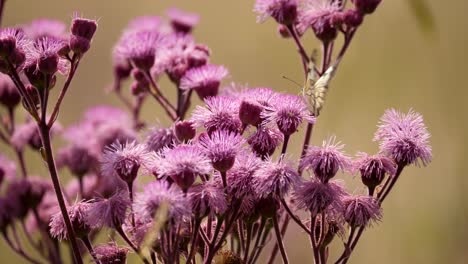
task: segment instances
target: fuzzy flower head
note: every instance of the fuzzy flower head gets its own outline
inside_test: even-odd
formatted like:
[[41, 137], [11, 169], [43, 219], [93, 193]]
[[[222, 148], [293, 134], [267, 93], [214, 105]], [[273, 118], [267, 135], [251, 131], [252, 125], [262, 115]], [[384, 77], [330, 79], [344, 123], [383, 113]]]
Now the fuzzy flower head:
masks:
[[314, 179], [311, 179], [304, 182], [298, 186], [293, 195], [294, 199], [297, 203], [297, 207], [301, 209], [305, 209], [311, 211], [312, 215], [317, 215], [327, 209], [331, 208], [335, 210], [341, 211], [342, 207], [341, 199], [346, 193], [341, 183], [337, 181], [331, 181], [325, 184], [318, 180]]
[[176, 32], [186, 33], [190, 33], [191, 32], [193, 27], [198, 23], [200, 19], [199, 15], [191, 13], [186, 12], [176, 8], [170, 8], [170, 9], [166, 11], [166, 13], [170, 20], [170, 22], [173, 28]]
[[125, 33], [131, 32], [144, 31], [160, 31], [160, 28], [163, 26], [164, 22], [162, 18], [158, 16], [141, 16], [133, 19], [129, 22], [125, 30]]
[[237, 198], [242, 198], [251, 195], [255, 194], [254, 186], [253, 185], [255, 177], [254, 175], [257, 169], [259, 169], [262, 163], [262, 161], [254, 155], [250, 153], [246, 152], [241, 152], [237, 157], [233, 167], [227, 172], [228, 192], [231, 196], [232, 195]]
[[225, 78], [228, 74], [228, 70], [224, 66], [220, 66], [211, 64], [208, 64], [203, 66], [191, 69], [185, 73], [180, 82], [180, 88], [186, 91], [190, 90], [194, 90], [202, 100], [208, 97], [212, 96], [216, 96], [218, 93], [220, 84], [223, 78]]
[[30, 39], [35, 40], [45, 37], [49, 37], [57, 39], [64, 39], [65, 35], [66, 25], [62, 21], [50, 19], [38, 19], [33, 21], [29, 24], [22, 27], [25, 33]]
[[71, 24], [71, 29], [70, 27], [71, 35], [69, 41], [69, 46], [70, 50], [76, 54], [81, 56], [89, 50], [91, 43], [91, 41], [97, 29], [97, 21], [95, 20], [84, 18], [77, 15], [79, 14], [75, 14]]
[[50, 182], [42, 178], [30, 176], [26, 179], [15, 179], [11, 180], [6, 189], [5, 193], [12, 205], [11, 212], [14, 216], [20, 219], [24, 219], [31, 208], [36, 208], [40, 204], [46, 192], [52, 189]]
[[304, 121], [314, 123], [315, 119], [311, 115], [307, 105], [302, 97], [288, 94], [280, 94], [275, 97], [271, 107], [266, 107], [265, 111], [262, 113], [262, 117], [265, 119], [265, 123], [271, 123], [276, 124], [278, 128], [284, 135], [288, 136], [296, 132], [300, 124]]
[[5, 28], [0, 30], [0, 60], [3, 62], [8, 59], [14, 66], [19, 67], [23, 64], [26, 58], [25, 53], [31, 43], [29, 39], [25, 35], [23, 30], [15, 28]]
[[378, 128], [373, 140], [380, 141], [380, 151], [384, 154], [392, 158], [399, 165], [406, 166], [404, 165], [414, 164], [419, 165], [420, 160], [424, 166], [431, 162], [432, 154], [431, 146], [429, 144], [429, 139], [430, 135], [423, 121], [423, 117], [418, 113], [411, 110], [406, 114], [399, 112], [395, 109], [391, 109], [386, 111], [382, 117]]
[[238, 115], [239, 105], [237, 99], [226, 96], [216, 96], [214, 97], [209, 97], [205, 99], [206, 107], [197, 106], [192, 115], [192, 120], [195, 124], [199, 126], [203, 126], [210, 133], [211, 133], [217, 130], [225, 130], [237, 133], [241, 130], [242, 124], [240, 120]]
[[288, 194], [290, 190], [294, 188], [300, 181], [300, 176], [294, 168], [291, 163], [282, 158], [280, 161], [276, 161], [269, 159], [271, 160], [264, 161], [256, 171], [254, 177], [254, 181], [253, 185], [258, 197], [261, 198], [265, 198], [271, 196], [276, 197], [281, 199]]
[[120, 57], [130, 61], [139, 69], [146, 71], [150, 70], [154, 64], [156, 56], [157, 49], [164, 45], [163, 43], [164, 37], [157, 32], [151, 31], [139, 31], [137, 32], [132, 32], [124, 35], [120, 42], [118, 43], [115, 51]]
[[312, 170], [317, 178], [326, 184], [331, 178], [333, 178], [340, 169], [343, 171], [351, 169], [351, 159], [343, 153], [344, 145], [339, 142], [336, 142], [336, 137], [332, 137], [327, 140], [323, 142], [321, 147], [313, 146], [308, 149], [305, 155], [301, 160], [300, 166], [302, 170]]
[[254, 8], [254, 12], [258, 14], [257, 18], [257, 22], [262, 22], [266, 20], [270, 16], [274, 18], [279, 24], [289, 25], [293, 24], [296, 20], [298, 12], [297, 8], [298, 8], [298, 0], [256, 0]]
[[11, 180], [15, 178], [16, 176], [16, 167], [15, 162], [12, 161], [8, 159], [4, 156], [0, 154], [0, 186], [6, 180]]
[[51, 75], [55, 74], [57, 71], [62, 74], [66, 74], [68, 70], [67, 60], [60, 57], [59, 54], [60, 51], [67, 46], [67, 43], [60, 39], [55, 38], [51, 37], [43, 37], [36, 40], [33, 44], [28, 51], [27, 55], [26, 66], [27, 70], [26, 73], [29, 79], [32, 83], [37, 85], [37, 80], [33, 77], [37, 77], [35, 73], [38, 71], [44, 74]]
[[28, 120], [23, 124], [19, 125], [15, 130], [11, 138], [11, 142], [16, 149], [22, 150], [25, 146], [29, 144], [33, 149], [39, 149], [42, 145], [39, 132], [36, 123], [32, 120]]
[[192, 211], [196, 213], [199, 216], [205, 216], [211, 213], [216, 214], [220, 214], [224, 213], [227, 209], [227, 203], [225, 195], [223, 188], [219, 185], [211, 181], [196, 185], [190, 188], [188, 195], [192, 205]]
[[317, 37], [318, 38], [323, 41], [326, 42], [330, 41], [336, 38], [338, 29], [336, 24], [340, 22], [341, 16], [341, 5], [340, 1], [316, 0], [307, 0], [301, 13], [299, 17], [299, 31], [305, 32], [307, 28], [311, 27]]
[[343, 215], [346, 222], [352, 227], [365, 227], [369, 225], [373, 222], [377, 222], [381, 220], [382, 216], [382, 212], [378, 202], [375, 198], [368, 196], [348, 196], [344, 198], [343, 197], [344, 211]]
[[361, 176], [362, 182], [368, 187], [372, 189], [381, 184], [384, 179], [385, 175], [394, 176], [396, 172], [397, 167], [393, 160], [385, 156], [381, 155], [377, 155], [371, 156], [365, 153], [358, 153], [359, 157], [354, 163], [354, 170], [359, 171]]
[[252, 135], [251, 134], [247, 140], [248, 143], [252, 149], [253, 152], [258, 156], [264, 158], [271, 156], [279, 145], [280, 145], [283, 140], [283, 134], [275, 127], [269, 127], [259, 126], [255, 132]]
[[212, 170], [210, 159], [206, 156], [201, 148], [193, 145], [179, 145], [173, 149], [169, 148], [164, 148], [161, 152], [157, 154], [154, 163], [156, 173], [159, 178], [165, 178], [174, 181], [182, 190], [186, 191], [194, 182], [197, 176], [206, 175], [210, 174]]
[[204, 134], [199, 138], [199, 143], [204, 149], [206, 154], [210, 159], [214, 168], [221, 172], [225, 172], [231, 169], [234, 164], [236, 157], [243, 147], [245, 141], [242, 136], [238, 135], [238, 134], [226, 131], [216, 131], [210, 135]]
[[114, 243], [109, 243], [107, 244], [99, 245], [94, 248], [94, 250], [96, 257], [99, 261], [102, 264], [126, 264], [127, 255], [129, 251], [127, 248], [121, 247]]
[[99, 199], [95, 202], [91, 204], [88, 210], [87, 217], [87, 224], [94, 228], [101, 228], [105, 226], [112, 228], [117, 228], [121, 226], [125, 221], [127, 214], [128, 208], [129, 210], [131, 204], [128, 193], [123, 191], [115, 193], [112, 197]]
[[6, 75], [2, 73], [0, 73], [0, 105], [2, 105], [6, 107], [7, 108], [12, 109], [16, 107], [21, 101], [21, 96], [18, 91], [15, 85], [9, 76]]
[[[86, 237], [91, 231], [91, 227], [87, 223], [87, 218], [88, 210], [91, 204], [84, 202], [79, 202], [69, 207], [67, 211], [76, 236], [79, 237]], [[60, 210], [52, 216], [49, 224], [51, 236], [60, 240], [68, 239], [68, 234], [66, 226]]]
[[135, 214], [140, 216], [141, 220], [148, 222], [152, 220], [159, 209], [164, 205], [168, 207], [168, 220], [179, 221], [191, 214], [189, 201], [180, 188], [175, 185], [170, 185], [165, 181], [153, 181], [144, 187], [143, 192], [137, 194], [134, 205]]
[[171, 147], [177, 140], [173, 130], [170, 128], [161, 128], [155, 127], [150, 130], [146, 137], [145, 144], [148, 151], [152, 151], [157, 152], [166, 147]]
[[111, 175], [115, 175], [119, 177], [124, 181], [129, 184], [133, 182], [136, 178], [138, 176], [138, 172], [141, 167], [145, 169], [148, 167], [149, 155], [144, 145], [138, 144], [134, 141], [124, 144], [117, 142], [113, 144], [109, 147], [105, 149], [102, 159], [102, 173], [109, 176]]
[[193, 122], [185, 120], [186, 121], [178, 121], [174, 124], [174, 128], [173, 128], [175, 136], [179, 141], [184, 142], [188, 141], [192, 139], [196, 136], [196, 129]]
[[57, 158], [57, 167], [66, 166], [75, 176], [81, 177], [90, 172], [94, 169], [98, 167], [99, 163], [99, 159], [96, 154], [92, 152], [87, 148], [83, 146], [76, 144], [72, 144], [59, 151]]

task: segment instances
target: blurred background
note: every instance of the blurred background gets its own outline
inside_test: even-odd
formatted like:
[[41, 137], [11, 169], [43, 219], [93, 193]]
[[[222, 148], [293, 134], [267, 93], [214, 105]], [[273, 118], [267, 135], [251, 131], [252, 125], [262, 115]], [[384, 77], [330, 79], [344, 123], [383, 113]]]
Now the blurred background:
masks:
[[[375, 153], [379, 147], [372, 140], [378, 120], [386, 108], [392, 107], [405, 111], [411, 108], [423, 115], [430, 132], [434, 158], [428, 167], [405, 169], [402, 177], [384, 205], [384, 221], [366, 232], [350, 262], [359, 263], [468, 263], [468, 172], [467, 115], [468, 83], [466, 79], [468, 35], [468, 1], [460, 0], [445, 1], [429, 0], [425, 1], [432, 11], [434, 26], [431, 31], [427, 25], [424, 14], [415, 15], [414, 6], [417, 0], [386, 0], [375, 13], [367, 18], [358, 32], [332, 84], [328, 99], [314, 131], [312, 142], [319, 145], [327, 136], [334, 135], [345, 144], [347, 153], [354, 155], [358, 151]], [[119, 101], [104, 89], [112, 83], [111, 50], [129, 19], [143, 15], [163, 15], [166, 9], [172, 6], [200, 14], [202, 19], [194, 32], [197, 41], [208, 45], [213, 53], [212, 62], [225, 65], [230, 71], [230, 81], [253, 86], [267, 86], [279, 90], [298, 94], [299, 88], [295, 84], [282, 78], [283, 74], [302, 84], [302, 67], [292, 41], [279, 38], [276, 32], [276, 24], [271, 20], [258, 25], [252, 9], [255, 1], [206, 0], [202, 1], [108, 0], [87, 0], [73, 1], [43, 0], [39, 1], [11, 0], [6, 3], [3, 25], [13, 25], [27, 23], [33, 19], [46, 17], [70, 21], [75, 10], [87, 17], [99, 19], [99, 28], [90, 51], [83, 60], [61, 112], [60, 121], [64, 127], [76, 121], [87, 107], [102, 104], [120, 105]], [[312, 255], [307, 238], [294, 227], [289, 229], [285, 239], [291, 263], [311, 262]], [[164, 113], [150, 101], [144, 109], [144, 119], [149, 122], [167, 124]], [[46, 177], [47, 171], [35, 153], [28, 153], [30, 170]], [[1, 263], [22, 263], [21, 259], [8, 250], [1, 240], [0, 246]], [[363, 192], [358, 180], [348, 175], [340, 175], [347, 181], [352, 192]], [[292, 155], [298, 157], [303, 138], [302, 134], [296, 134], [293, 139]], [[309, 36], [305, 42], [308, 50], [319, 46]], [[343, 246], [337, 242], [331, 252], [333, 260]], [[162, 85], [170, 95], [174, 90], [165, 79]], [[137, 263], [135, 258], [130, 263]]]

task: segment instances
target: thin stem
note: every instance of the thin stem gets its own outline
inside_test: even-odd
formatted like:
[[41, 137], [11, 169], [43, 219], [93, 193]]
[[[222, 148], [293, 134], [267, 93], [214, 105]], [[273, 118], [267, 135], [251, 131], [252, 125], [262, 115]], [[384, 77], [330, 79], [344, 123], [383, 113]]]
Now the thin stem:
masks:
[[180, 112], [179, 117], [180, 120], [184, 120], [186, 114], [190, 104], [191, 97], [193, 93], [193, 89], [191, 89], [185, 94], [184, 99], [185, 97], [184, 102], [182, 106], [181, 105], [182, 109]]
[[196, 244], [199, 232], [201, 219], [197, 218], [194, 221], [194, 226], [192, 232], [193, 232], [191, 242], [189, 253], [187, 259], [187, 264], [190, 264], [192, 261], [193, 256], [194, 258], [195, 252]]
[[247, 263], [248, 258], [250, 249], [250, 246], [252, 238], [252, 231], [253, 225], [249, 223], [248, 222], [247, 226], [246, 243], [244, 253], [244, 263]]
[[27, 171], [24, 156], [24, 154], [22, 150], [15, 150], [16, 155], [18, 159], [19, 164], [20, 164], [21, 173], [24, 179], [25, 178], [27, 177]]
[[260, 221], [260, 225], [257, 232], [256, 238], [252, 252], [249, 259], [244, 263], [248, 264], [254, 258], [259, 248], [259, 244], [262, 236], [262, 234], [265, 228], [266, 222], [266, 218], [262, 217]]
[[285, 156], [284, 155], [286, 152], [288, 145], [290, 137], [290, 135], [284, 135], [284, 140], [281, 152], [281, 156]]
[[88, 237], [86, 236], [84, 237], [82, 237], [81, 240], [87, 249], [89, 253], [93, 259], [95, 263], [100, 264], [100, 261], [98, 260], [92, 245]]
[[147, 72], [146, 70], [145, 74], [151, 85], [151, 86], [149, 90], [150, 93], [158, 102], [164, 109], [170, 118], [174, 121], [177, 119], [177, 112], [176, 110], [168, 100], [161, 92], [158, 86], [154, 80], [148, 70]]
[[133, 210], [133, 182], [128, 182], [127, 184], [129, 192], [129, 196], [131, 204], [132, 205], [130, 209], [131, 209], [131, 218], [132, 226], [135, 227], [135, 218]]
[[[306, 131], [303, 145], [301, 153], [301, 158], [304, 157], [309, 146], [313, 130], [314, 124], [310, 123], [307, 125], [307, 129]], [[299, 174], [302, 176], [303, 171], [301, 167], [299, 167], [298, 170]]]
[[282, 256], [283, 262], [284, 264], [288, 264], [289, 263], [287, 255], [283, 244], [281, 232], [279, 227], [277, 214], [276, 213], [273, 217], [273, 223], [275, 234], [276, 234], [277, 242], [278, 245]]
[[291, 210], [284, 199], [281, 199], [281, 203], [288, 214], [306, 233], [310, 233], [311, 232], [302, 222]]
[[226, 190], [227, 186], [227, 176], [225, 171], [223, 172], [220, 171], [221, 176], [224, 189]]
[[392, 177], [392, 179], [387, 189], [386, 189], [381, 197], [379, 197], [379, 203], [382, 204], [385, 199], [391, 191], [398, 180], [405, 166], [403, 165], [399, 165], [397, 169], [397, 171], [394, 177]]
[[266, 242], [270, 233], [271, 229], [272, 228], [268, 228], [263, 234], [258, 250], [253, 258], [250, 263], [256, 263], [257, 259], [260, 257], [261, 253], [264, 248], [266, 244]]
[[18, 89], [19, 92], [24, 101], [26, 108], [26, 109], [36, 121], [39, 121], [39, 118], [35, 104], [34, 104], [32, 99], [27, 92], [27, 91], [17, 72], [15, 67], [13, 65], [8, 59], [7, 62], [9, 69], [9, 73], [10, 77], [15, 84]]
[[351, 245], [349, 253], [347, 254], [342, 262], [342, 264], [346, 264], [348, 261], [359, 240], [362, 235], [365, 228], [364, 226], [361, 226], [358, 231], [354, 240]]
[[298, 49], [299, 54], [300, 54], [304, 70], [305, 75], [306, 77], [308, 73], [308, 69], [309, 57], [306, 52], [302, 43], [300, 40], [296, 30], [295, 29], [294, 25], [289, 25], [287, 27], [290, 34], [293, 38], [296, 45]]
[[123, 230], [121, 226], [116, 226], [115, 229], [117, 232], [122, 238], [137, 254], [142, 260], [145, 264], [149, 264], [148, 260], [146, 260], [146, 258], [141, 255], [141, 251], [140, 250], [128, 237]]
[[48, 127], [51, 128], [57, 118], [59, 113], [60, 107], [66, 94], [75, 74], [80, 62], [80, 60], [78, 56], [73, 55], [73, 57], [71, 60], [71, 66], [70, 71], [60, 93], [56, 103], [53, 109], [53, 111], [47, 124]]
[[309, 236], [311, 245], [313, 249], [314, 259], [314, 260], [316, 264], [320, 264], [320, 259], [317, 245], [316, 243], [315, 234], [316, 216], [312, 214], [312, 212], [310, 213], [311, 229], [310, 227], [311, 232], [309, 232]]

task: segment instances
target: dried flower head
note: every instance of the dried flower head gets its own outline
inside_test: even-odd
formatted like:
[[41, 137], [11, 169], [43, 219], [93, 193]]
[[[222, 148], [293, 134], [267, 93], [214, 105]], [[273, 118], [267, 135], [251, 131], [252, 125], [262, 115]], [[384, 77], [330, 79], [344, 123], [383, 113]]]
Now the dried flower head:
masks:
[[262, 112], [262, 116], [265, 120], [264, 123], [271, 123], [276, 124], [278, 128], [284, 135], [288, 136], [296, 132], [300, 124], [304, 121], [312, 123], [316, 121], [311, 115], [307, 105], [302, 97], [288, 94], [279, 94], [275, 96], [275, 98], [270, 107], [266, 107], [264, 112]]
[[293, 167], [291, 163], [283, 158], [278, 161], [269, 159], [269, 160], [263, 162], [255, 173], [254, 176], [254, 181], [253, 185], [258, 197], [265, 198], [270, 196], [277, 197], [281, 199], [288, 194], [290, 190], [297, 186], [300, 181], [300, 176], [297, 172]]
[[188, 145], [181, 144], [172, 149], [166, 148], [156, 155], [156, 159], [153, 163], [155, 167], [154, 169], [159, 177], [162, 178], [171, 179], [185, 191], [193, 184], [197, 176], [210, 174], [212, 170], [210, 160], [198, 146]]
[[313, 215], [317, 215], [327, 209], [332, 208], [335, 210], [341, 211], [342, 207], [341, 199], [346, 193], [343, 187], [341, 182], [335, 181], [331, 181], [327, 183], [323, 183], [320, 181], [315, 179], [311, 179], [304, 182], [298, 186], [294, 193], [294, 198], [297, 203], [297, 207], [301, 209], [306, 209], [310, 211]]
[[95, 20], [79, 17], [76, 13], [71, 24], [71, 35], [69, 41], [69, 46], [70, 50], [76, 54], [81, 56], [89, 50], [91, 43], [91, 41], [97, 29], [97, 21]]
[[228, 70], [223, 66], [209, 64], [200, 67], [194, 68], [186, 72], [180, 81], [180, 89], [187, 91], [190, 90], [194, 90], [202, 100], [208, 97], [217, 95], [221, 81], [228, 75]]
[[350, 226], [355, 227], [365, 227], [369, 225], [373, 222], [378, 222], [382, 218], [382, 214], [380, 206], [378, 202], [375, 198], [368, 196], [360, 196], [348, 196], [343, 198], [344, 210], [343, 216], [345, 220]]
[[298, 12], [297, 8], [298, 8], [298, 0], [256, 0], [254, 8], [254, 12], [258, 14], [257, 18], [257, 22], [262, 22], [266, 20], [270, 16], [274, 18], [279, 24], [289, 25], [293, 24], [296, 20]]
[[418, 159], [421, 161], [423, 165], [427, 165], [431, 161], [432, 155], [431, 147], [428, 142], [430, 135], [423, 121], [423, 117], [418, 113], [411, 110], [406, 114], [399, 112], [395, 109], [391, 109], [386, 111], [382, 117], [377, 131], [374, 137], [374, 141], [380, 141], [380, 151], [384, 154], [392, 158], [399, 165], [406, 166], [404, 165], [414, 164], [419, 165]]
[[396, 172], [397, 167], [393, 160], [385, 156], [381, 155], [375, 155], [371, 156], [365, 153], [360, 152], [362, 153], [358, 153], [359, 157], [354, 163], [354, 169], [360, 172], [361, 178], [363, 183], [370, 188], [373, 189], [380, 184], [381, 184], [385, 177], [385, 175], [394, 176]]
[[196, 125], [205, 127], [209, 134], [217, 130], [224, 130], [234, 132], [236, 133], [240, 131], [242, 127], [242, 123], [239, 119], [238, 113], [239, 107], [238, 101], [234, 98], [226, 96], [218, 96], [214, 97], [209, 97], [205, 99], [206, 107], [197, 106], [192, 115], [192, 121], [194, 121]]
[[94, 228], [101, 228], [105, 226], [112, 228], [120, 228], [125, 221], [127, 214], [128, 209], [130, 208], [131, 202], [129, 199], [129, 194], [125, 191], [119, 191], [109, 198], [98, 198], [96, 202], [90, 204], [88, 211], [86, 220], [88, 225]]
[[355, 5], [356, 9], [364, 14], [369, 14], [373, 13], [381, 2], [381, 0], [352, 0], [351, 2]]
[[196, 136], [196, 130], [194, 122], [185, 120], [186, 121], [177, 121], [174, 126], [174, 133], [176, 137], [179, 141], [184, 142], [188, 141], [192, 139]]
[[320, 180], [325, 183], [335, 176], [338, 170], [350, 170], [352, 165], [351, 159], [342, 152], [344, 147], [344, 145], [339, 142], [336, 142], [336, 137], [332, 137], [327, 140], [323, 142], [321, 147], [313, 146], [309, 147], [305, 155], [301, 160], [300, 165], [302, 170], [306, 170], [311, 169], [314, 173], [316, 177]]
[[[86, 202], [79, 202], [67, 208], [67, 211], [76, 236], [79, 237], [86, 237], [92, 229], [87, 223], [87, 216], [90, 204]], [[68, 232], [61, 212], [60, 211], [52, 215], [49, 225], [50, 229], [50, 234], [55, 238], [60, 239], [58, 240], [68, 239]]]
[[119, 177], [128, 184], [132, 183], [138, 175], [139, 168], [148, 169], [149, 155], [144, 145], [139, 144], [134, 141], [122, 144], [118, 141], [105, 149], [102, 159], [102, 173], [109, 176], [114, 175]]

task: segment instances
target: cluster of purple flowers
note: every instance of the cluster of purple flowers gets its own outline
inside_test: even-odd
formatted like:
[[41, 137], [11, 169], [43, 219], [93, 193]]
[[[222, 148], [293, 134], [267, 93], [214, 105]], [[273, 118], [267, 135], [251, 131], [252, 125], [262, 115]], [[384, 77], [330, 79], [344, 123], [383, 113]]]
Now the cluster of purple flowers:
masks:
[[[85, 249], [96, 264], [125, 263], [129, 252], [135, 253], [143, 263], [195, 263], [201, 259], [204, 263], [256, 263], [273, 235], [275, 246], [270, 255], [269, 263], [273, 263], [279, 249], [284, 263], [288, 263], [286, 248], [282, 240], [291, 219], [310, 237], [315, 263], [327, 264], [329, 246], [335, 238], [346, 241], [343, 253], [336, 263], [346, 263], [365, 229], [382, 219], [382, 203], [394, 186], [405, 167], [414, 164], [427, 165], [431, 159], [429, 136], [420, 114], [411, 110], [406, 114], [392, 109], [385, 112], [374, 138], [381, 148], [376, 155], [359, 153], [355, 159], [344, 153], [344, 145], [331, 136], [318, 146], [309, 146], [312, 129], [319, 116], [312, 110], [307, 97], [278, 92], [268, 87], [222, 87], [222, 81], [229, 75], [226, 67], [210, 63], [211, 49], [195, 41], [191, 33], [199, 20], [198, 15], [170, 8], [165, 19], [158, 16], [139, 17], [129, 23], [113, 50], [114, 85], [112, 91], [129, 111], [107, 106], [99, 106], [87, 110], [80, 121], [63, 129], [56, 121], [61, 104], [80, 61], [88, 50], [97, 27], [96, 21], [74, 16], [69, 33], [62, 21], [38, 20], [28, 25], [0, 30], [0, 104], [7, 110], [0, 136], [1, 141], [15, 153], [19, 166], [4, 155], [0, 155], [0, 185], [4, 190], [0, 196], [0, 231], [10, 248], [30, 263], [62, 263], [59, 241], [69, 241], [75, 263], [83, 263], [82, 256]], [[259, 22], [271, 16], [278, 22], [282, 36], [293, 38], [298, 48], [306, 79], [312, 72], [323, 77], [331, 65], [337, 67], [365, 15], [373, 13], [381, 0], [352, 0], [353, 8], [345, 10], [344, 1], [322, 0], [257, 0], [255, 6]], [[158, 124], [149, 129], [139, 114], [149, 97], [154, 99], [173, 122], [167, 126]], [[308, 67], [315, 58], [308, 56], [300, 39], [310, 28], [323, 45], [322, 68]], [[30, 176], [24, 156], [27, 146], [41, 154], [49, 169], [51, 179]], [[346, 191], [343, 183], [335, 178], [339, 171], [352, 175], [360, 175], [368, 194], [352, 194]], [[288, 145], [302, 127], [307, 127], [304, 145], [298, 161], [293, 158], [296, 153]], [[60, 74], [66, 79], [51, 113], [47, 111], [49, 94]], [[160, 78], [168, 78], [178, 92], [175, 100], [166, 97], [167, 89], [159, 86]], [[16, 126], [14, 114], [20, 104], [31, 114], [24, 123]], [[343, 33], [345, 41], [334, 62], [332, 57], [333, 43], [339, 32]], [[51, 135], [63, 137], [67, 144], [54, 154], [51, 144]], [[65, 168], [75, 177], [62, 188], [57, 173]], [[28, 242], [39, 254], [29, 253], [15, 233], [22, 228]], [[107, 243], [96, 245], [99, 232], [113, 234]], [[189, 113], [194, 90], [203, 103]], [[296, 216], [300, 212], [307, 212], [307, 219]]]

